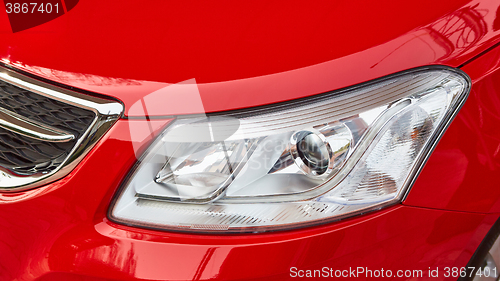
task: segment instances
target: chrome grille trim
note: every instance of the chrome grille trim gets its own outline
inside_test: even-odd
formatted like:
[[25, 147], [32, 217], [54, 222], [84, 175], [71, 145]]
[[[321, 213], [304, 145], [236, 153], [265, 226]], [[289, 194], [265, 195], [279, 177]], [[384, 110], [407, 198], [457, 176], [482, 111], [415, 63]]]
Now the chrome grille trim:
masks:
[[9, 131], [23, 135], [27, 137], [39, 140], [50, 142], [66, 142], [75, 139], [74, 135], [68, 132], [63, 131], [48, 125], [38, 123], [30, 120], [25, 117], [0, 107], [0, 127]]
[[[24, 127], [20, 130], [31, 129], [38, 133], [43, 132], [48, 133], [51, 129], [55, 139], [62, 139], [76, 137], [76, 142], [67, 156], [58, 167], [47, 173], [37, 173], [27, 176], [18, 176], [14, 174], [8, 169], [0, 166], [0, 192], [16, 192], [35, 188], [62, 178], [75, 168], [76, 166], [116, 121], [122, 116], [124, 109], [123, 105], [119, 102], [83, 94], [49, 84], [24, 75], [8, 68], [0, 66], [0, 80], [4, 82], [36, 94], [70, 105], [94, 112], [95, 117], [84, 133], [77, 137], [70, 133], [30, 120], [21, 120], [28, 123], [19, 122], [15, 124]], [[22, 132], [17, 131], [12, 128], [6, 128], [9, 124], [2, 124], [0, 120], [0, 127], [21, 135], [37, 139], [36, 135], [26, 136], [26, 130]], [[0, 112], [13, 113], [13, 116], [21, 118], [14, 113], [3, 108], [0, 108]], [[47, 136], [39, 135], [38, 140], [51, 141], [43, 138]], [[37, 128], [27, 126], [26, 124], [41, 126]], [[49, 131], [43, 131], [44, 128]]]

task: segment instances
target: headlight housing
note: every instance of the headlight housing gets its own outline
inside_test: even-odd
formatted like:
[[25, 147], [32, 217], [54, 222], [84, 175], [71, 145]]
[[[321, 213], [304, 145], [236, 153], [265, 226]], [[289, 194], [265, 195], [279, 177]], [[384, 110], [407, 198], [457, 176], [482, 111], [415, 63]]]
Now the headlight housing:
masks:
[[164, 130], [142, 157], [125, 182], [110, 210], [110, 218], [117, 222], [160, 229], [211, 232], [256, 232], [294, 228], [323, 223], [381, 208], [399, 202], [405, 194], [446, 127], [453, 118], [467, 97], [470, 87], [469, 78], [462, 71], [444, 67], [426, 67], [397, 74], [358, 86], [288, 103], [222, 114], [211, 114], [205, 117], [180, 117]]

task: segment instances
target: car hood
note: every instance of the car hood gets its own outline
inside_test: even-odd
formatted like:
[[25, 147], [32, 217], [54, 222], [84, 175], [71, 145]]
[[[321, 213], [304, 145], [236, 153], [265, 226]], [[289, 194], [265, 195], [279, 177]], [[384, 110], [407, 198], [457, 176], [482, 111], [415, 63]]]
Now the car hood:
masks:
[[[5, 64], [55, 82], [79, 89], [115, 97], [124, 102], [127, 116], [161, 116], [230, 110], [262, 105], [304, 97], [349, 86], [406, 69], [431, 64], [438, 64], [458, 67], [498, 42], [500, 25], [498, 0], [482, 1], [456, 0], [439, 1], [431, 0], [409, 1], [392, 0], [360, 1], [345, 0], [295, 3], [280, 1], [239, 2], [229, 1], [204, 2], [196, 1], [104, 1], [90, 0], [77, 2], [66, 0], [66, 7], [72, 2], [73, 7], [63, 15], [34, 27], [14, 32], [5, 12], [0, 15], [0, 60]], [[146, 102], [147, 108], [136, 106]]]

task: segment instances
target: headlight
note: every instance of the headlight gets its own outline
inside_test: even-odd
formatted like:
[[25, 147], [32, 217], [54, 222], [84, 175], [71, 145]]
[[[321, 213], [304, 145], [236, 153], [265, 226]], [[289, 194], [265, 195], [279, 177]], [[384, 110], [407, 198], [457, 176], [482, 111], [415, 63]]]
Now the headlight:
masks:
[[110, 210], [110, 216], [114, 221], [160, 229], [226, 232], [254, 232], [301, 227], [331, 221], [381, 208], [400, 201], [444, 130], [465, 100], [470, 87], [469, 78], [461, 71], [443, 67], [427, 67], [398, 74], [359, 86], [288, 103], [203, 117], [183, 117], [176, 120], [160, 135], [143, 156], [128, 178]]

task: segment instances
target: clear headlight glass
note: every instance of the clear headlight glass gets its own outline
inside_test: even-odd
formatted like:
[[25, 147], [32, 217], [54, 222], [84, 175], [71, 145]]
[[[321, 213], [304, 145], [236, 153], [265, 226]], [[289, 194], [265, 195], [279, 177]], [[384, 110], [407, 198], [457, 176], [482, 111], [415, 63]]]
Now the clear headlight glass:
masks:
[[355, 87], [283, 104], [203, 117], [185, 117], [176, 119], [157, 139], [145, 153], [128, 178], [110, 210], [111, 219], [124, 223], [161, 229], [210, 232], [258, 232], [307, 226], [331, 221], [381, 208], [399, 202], [406, 192], [444, 130], [465, 100], [470, 88], [469, 78], [461, 71], [443, 67], [429, 67], [405, 72]]

